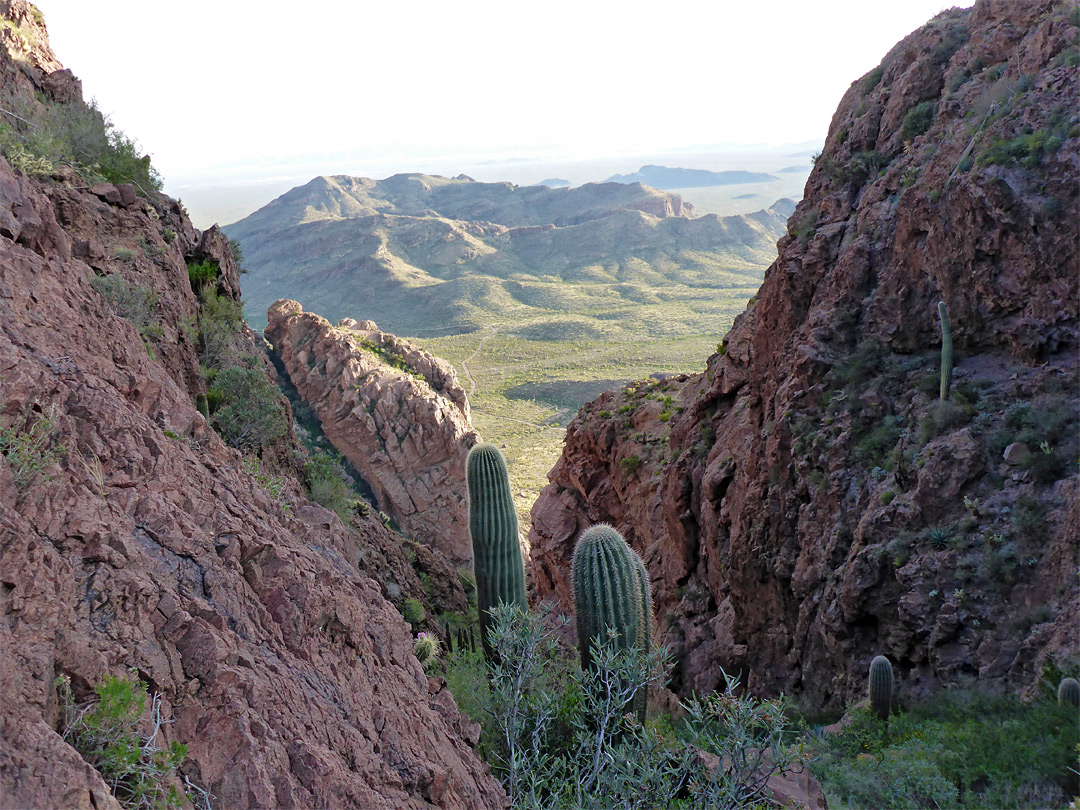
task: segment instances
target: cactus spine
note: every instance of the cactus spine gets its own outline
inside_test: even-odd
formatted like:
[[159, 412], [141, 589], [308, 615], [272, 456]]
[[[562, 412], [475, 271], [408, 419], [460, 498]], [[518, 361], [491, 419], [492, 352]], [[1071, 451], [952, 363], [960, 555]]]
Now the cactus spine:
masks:
[[869, 694], [872, 710], [883, 720], [887, 721], [891, 708], [894, 685], [894, 679], [892, 665], [886, 657], [878, 655], [871, 662], [869, 673]]
[[501, 603], [520, 606], [522, 610], [527, 609], [524, 568], [518, 533], [518, 520], [511, 493], [506, 462], [498, 448], [492, 443], [479, 443], [471, 449], [467, 458], [467, 483], [469, 498], [469, 529], [472, 546], [482, 644], [486, 661], [495, 661], [487, 635], [491, 619], [488, 611]]
[[942, 335], [940, 382], [940, 400], [945, 401], [949, 397], [953, 368], [953, 346], [949, 319], [945, 303], [941, 301], [938, 305], [938, 311], [941, 325]]
[[[602, 524], [588, 529], [580, 537], [574, 551], [572, 561], [572, 585], [582, 670], [592, 667], [593, 648], [598, 639], [603, 640], [614, 631], [618, 647], [624, 650], [634, 648], [647, 651], [651, 642], [651, 598], [648, 578], [642, 559], [631, 550], [620, 533], [610, 526]], [[631, 707], [643, 723], [647, 701], [647, 689], [643, 689], [631, 700]]]
[[1080, 682], [1073, 678], [1069, 677], [1064, 679], [1060, 682], [1057, 693], [1059, 705], [1067, 704], [1076, 707], [1080, 707]]

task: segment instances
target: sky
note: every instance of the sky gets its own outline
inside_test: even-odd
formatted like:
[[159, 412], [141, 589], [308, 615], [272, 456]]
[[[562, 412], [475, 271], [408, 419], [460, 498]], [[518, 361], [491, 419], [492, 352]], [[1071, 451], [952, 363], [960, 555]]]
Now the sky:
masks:
[[849, 84], [874, 67], [896, 42], [950, 5], [971, 5], [970, 0], [719, 0], [640, 3], [600, 0], [409, 2], [308, 2], [205, 0], [165, 3], [152, 0], [39, 0], [57, 58], [83, 80], [84, 93], [150, 153], [167, 186], [197, 178], [271, 175], [297, 163], [325, 160], [405, 171], [422, 169], [425, 162], [564, 158], [640, 154], [717, 143], [796, 143], [824, 139], [832, 113]]

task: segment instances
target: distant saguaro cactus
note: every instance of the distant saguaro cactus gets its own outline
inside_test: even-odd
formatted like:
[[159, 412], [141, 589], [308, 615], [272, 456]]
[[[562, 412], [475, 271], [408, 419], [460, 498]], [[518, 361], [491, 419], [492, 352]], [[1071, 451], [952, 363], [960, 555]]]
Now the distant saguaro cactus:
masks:
[[1059, 705], [1067, 704], [1076, 707], [1080, 707], [1080, 682], [1073, 678], [1067, 677], [1060, 682], [1058, 689], [1058, 701]]
[[196, 406], [198, 411], [208, 423], [210, 417], [207, 395], [203, 393], [198, 393], [196, 396]]
[[888, 720], [891, 708], [894, 685], [894, 679], [892, 666], [889, 660], [884, 656], [878, 655], [871, 662], [869, 673], [869, 694], [872, 710], [883, 720]]
[[948, 399], [950, 391], [953, 368], [953, 345], [950, 326], [946, 305], [942, 300], [938, 305], [938, 311], [941, 325], [942, 335], [940, 382], [940, 400], [944, 401]]
[[473, 552], [473, 560], [482, 643], [486, 661], [494, 660], [488, 637], [488, 629], [491, 622], [489, 610], [501, 603], [517, 605], [527, 610], [524, 567], [518, 536], [518, 520], [511, 493], [506, 462], [498, 448], [492, 443], [479, 443], [471, 449], [467, 458], [467, 483], [469, 499], [469, 528]]
[[[647, 652], [651, 641], [651, 597], [648, 577], [642, 560], [628, 545], [619, 532], [609, 525], [601, 524], [586, 530], [579, 539], [572, 557], [572, 585], [582, 670], [592, 667], [593, 645], [614, 632], [617, 646], [623, 650], [636, 648]], [[644, 722], [648, 690], [644, 688], [630, 702], [640, 721]]]

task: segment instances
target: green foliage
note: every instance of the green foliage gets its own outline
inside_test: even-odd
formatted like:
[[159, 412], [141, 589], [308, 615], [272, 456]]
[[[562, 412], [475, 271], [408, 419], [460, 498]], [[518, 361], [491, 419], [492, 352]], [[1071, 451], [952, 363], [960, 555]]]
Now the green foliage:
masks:
[[201, 392], [196, 395], [196, 407], [200, 414], [209, 422], [210, 417], [208, 400], [206, 394]]
[[209, 259], [198, 262], [190, 262], [187, 264], [189, 280], [192, 290], [197, 293], [201, 293], [204, 288], [216, 281], [220, 273], [220, 265], [215, 261]]
[[860, 94], [864, 96], [868, 95], [880, 82], [883, 76], [884, 70], [884, 65], [879, 65], [863, 77], [860, 82]]
[[233, 366], [216, 373], [209, 391], [219, 404], [213, 414], [213, 422], [217, 431], [228, 444], [242, 450], [257, 451], [284, 437], [288, 428], [286, 417], [279, 400], [280, 393], [261, 368], [248, 368]]
[[257, 458], [250, 456], [244, 456], [241, 463], [243, 471], [254, 478], [258, 485], [262, 488], [269, 498], [280, 506], [286, 514], [290, 513], [293, 505], [287, 496], [285, 480], [281, 477], [265, 471], [261, 467]]
[[620, 465], [627, 474], [632, 475], [634, 474], [640, 465], [640, 457], [636, 454], [620, 459]]
[[418, 626], [424, 622], [427, 618], [425, 609], [421, 602], [414, 598], [408, 598], [403, 602], [402, 609], [403, 618], [414, 627]]
[[931, 101], [923, 101], [912, 107], [907, 113], [901, 127], [901, 137], [903, 141], [910, 141], [926, 132], [932, 123], [935, 112], [935, 104]]
[[338, 514], [342, 519], [346, 519], [356, 510], [358, 499], [356, 493], [347, 485], [340, 460], [326, 451], [319, 450], [312, 453], [310, 460], [305, 463], [304, 471], [306, 488], [311, 499]]
[[1027, 168], [1033, 168], [1042, 163], [1044, 159], [1056, 153], [1064, 141], [1061, 135], [1047, 130], [1041, 130], [1017, 136], [1011, 139], [998, 139], [991, 141], [980, 155], [977, 161], [979, 165], [996, 165], [1009, 166], [1020, 163]]
[[901, 418], [888, 414], [877, 428], [872, 430], [860, 440], [855, 449], [855, 456], [866, 465], [871, 467], [879, 465], [896, 445], [902, 433], [903, 425]]
[[6, 459], [16, 487], [22, 491], [30, 486], [38, 475], [58, 460], [66, 451], [62, 445], [56, 444], [55, 439], [58, 429], [58, 420], [54, 409], [50, 408], [36, 413], [30, 408], [14, 423], [0, 430], [0, 452]]
[[[662, 685], [668, 660], [665, 652], [623, 648], [612, 638], [596, 644], [593, 666], [584, 671], [568, 665], [569, 650], [560, 643], [561, 623], [505, 604], [493, 610], [491, 636], [498, 663], [489, 665], [487, 683], [477, 668], [478, 655], [461, 654], [447, 668], [447, 682], [462, 707], [485, 726], [480, 747], [506, 788], [513, 807], [534, 810], [581, 810], [585, 808], [636, 808], [640, 810], [758, 807], [764, 802], [763, 785], [777, 771], [798, 769], [801, 763], [780, 704], [738, 695], [738, 682], [731, 679], [725, 692], [687, 704], [689, 719], [681, 735], [668, 723], [644, 726], [624, 711], [628, 701], [646, 687]], [[717, 757], [721, 765], [709, 769], [700, 749]]]
[[211, 286], [203, 286], [200, 292], [200, 305], [196, 320], [201, 349], [200, 362], [207, 369], [218, 370], [237, 363], [241, 355], [239, 338], [243, 328], [241, 304], [228, 297], [219, 295]]
[[828, 792], [852, 808], [1017, 808], [1063, 806], [1075, 792], [1074, 752], [1080, 736], [1074, 707], [1059, 707], [1052, 695], [1027, 703], [1016, 697], [958, 690], [943, 693], [930, 701], [893, 715], [886, 727], [867, 709], [853, 711], [853, 723], [838, 733], [817, 741], [810, 753], [818, 754], [811, 767]]
[[231, 237], [228, 242], [231, 253], [239, 274], [246, 274], [248, 271], [244, 265], [245, 259], [240, 241]]
[[160, 295], [141, 285], [133, 285], [117, 274], [105, 276], [93, 276], [90, 281], [91, 285], [111, 306], [114, 312], [120, 317], [131, 321], [145, 340], [159, 340], [164, 333], [156, 311]]
[[942, 401], [948, 400], [949, 396], [953, 371], [953, 345], [949, 320], [945, 303], [943, 301], [938, 303], [938, 310], [942, 334], [939, 399]]
[[492, 610], [502, 603], [527, 608], [524, 567], [520, 545], [517, 515], [512, 496], [506, 462], [497, 446], [490, 443], [479, 443], [470, 450], [466, 464], [469, 505], [469, 530], [473, 552], [473, 563], [477, 588], [477, 602], [484, 653], [490, 662], [493, 651], [488, 637]]
[[881, 719], [887, 721], [891, 710], [894, 686], [894, 678], [891, 662], [884, 656], [878, 655], [872, 660], [869, 671], [869, 680], [868, 689], [872, 710]]
[[190, 798], [206, 798], [206, 794], [187, 783], [193, 792], [189, 798], [181, 788], [177, 769], [187, 757], [187, 746], [177, 741], [164, 748], [159, 745], [161, 730], [169, 721], [163, 716], [159, 696], [155, 694], [151, 699], [143, 682], [136, 679], [109, 677], [96, 687], [96, 700], [80, 705], [75, 702], [68, 679], [61, 677], [56, 681], [63, 712], [63, 736], [101, 776], [123, 807], [144, 810], [167, 810], [184, 806]]
[[0, 153], [24, 170], [40, 176], [52, 174], [59, 165], [68, 165], [91, 182], [131, 183], [142, 196], [162, 188], [161, 178], [151, 166], [149, 156], [143, 155], [137, 144], [118, 129], [97, 108], [95, 102], [66, 104], [44, 103], [25, 95], [17, 95], [9, 101], [10, 110], [0, 123]]

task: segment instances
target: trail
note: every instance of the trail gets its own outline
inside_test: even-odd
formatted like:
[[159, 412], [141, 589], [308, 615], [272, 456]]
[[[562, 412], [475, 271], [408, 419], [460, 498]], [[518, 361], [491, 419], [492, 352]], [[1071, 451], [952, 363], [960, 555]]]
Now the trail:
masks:
[[467, 365], [467, 363], [475, 358], [482, 350], [485, 344], [489, 338], [496, 334], [497, 331], [494, 326], [489, 325], [488, 327], [491, 331], [490, 334], [484, 336], [481, 340], [476, 350], [468, 358], [461, 361], [462, 367], [470, 382], [470, 390], [467, 396], [472, 397], [476, 389], [476, 382]]

